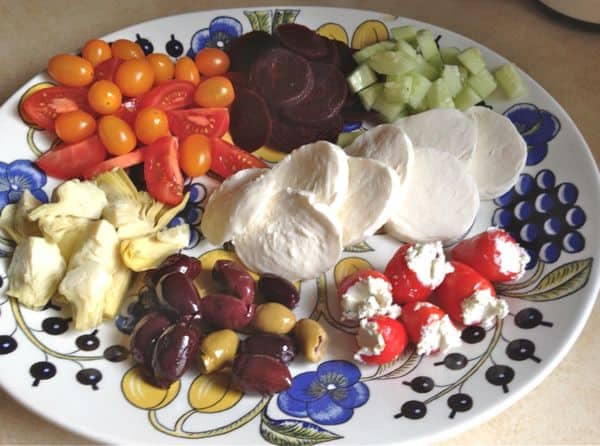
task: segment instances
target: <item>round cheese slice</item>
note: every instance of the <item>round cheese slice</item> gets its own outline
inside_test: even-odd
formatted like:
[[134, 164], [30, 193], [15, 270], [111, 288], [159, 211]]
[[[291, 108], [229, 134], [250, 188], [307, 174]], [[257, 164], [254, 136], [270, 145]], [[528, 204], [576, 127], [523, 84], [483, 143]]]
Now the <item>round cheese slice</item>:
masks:
[[467, 170], [465, 164], [449, 153], [434, 148], [415, 148], [415, 164], [408, 179], [404, 184], [403, 188], [389, 221], [385, 224], [385, 229], [389, 234], [402, 241], [413, 242], [452, 241], [464, 235], [472, 225], [480, 204], [477, 186], [473, 177]]
[[291, 281], [312, 278], [334, 266], [342, 251], [341, 234], [336, 219], [326, 207], [315, 202], [312, 194], [286, 189], [275, 194], [261, 213], [247, 222], [246, 231], [234, 237], [233, 242], [237, 254], [243, 263], [251, 270], [261, 273], [274, 273]]
[[478, 140], [472, 157], [468, 165], [468, 169], [474, 177], [479, 189], [479, 193], [482, 200], [492, 199], [501, 195], [509, 190], [517, 181], [525, 165], [527, 154], [527, 146], [523, 138], [509, 119], [504, 116], [485, 107], [477, 106], [470, 108], [467, 112], [476, 121], [478, 132]]

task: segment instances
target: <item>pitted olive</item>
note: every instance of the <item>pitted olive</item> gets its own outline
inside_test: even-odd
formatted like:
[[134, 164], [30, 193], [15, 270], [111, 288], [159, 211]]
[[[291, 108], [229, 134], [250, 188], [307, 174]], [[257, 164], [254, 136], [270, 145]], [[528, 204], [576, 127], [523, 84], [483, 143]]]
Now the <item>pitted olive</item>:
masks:
[[265, 299], [266, 301], [279, 303], [291, 309], [295, 308], [298, 303], [300, 296], [298, 290], [294, 284], [285, 278], [269, 273], [265, 273], [260, 276], [258, 283], [258, 289]]
[[236, 354], [239, 343], [238, 335], [233, 331], [229, 329], [224, 329], [213, 332], [208, 335], [201, 341], [199, 351], [199, 360], [198, 362], [201, 372], [208, 374], [220, 369], [232, 362]]
[[294, 327], [296, 322], [296, 318], [293, 312], [288, 308], [281, 304], [273, 302], [268, 302], [257, 306], [252, 324], [253, 328], [261, 332], [277, 334], [288, 334]]
[[328, 337], [327, 333], [324, 329], [318, 322], [311, 319], [302, 319], [297, 322], [293, 332], [297, 345], [298, 352], [302, 352], [307, 359], [312, 362], [317, 362], [321, 360], [326, 353], [328, 342]]

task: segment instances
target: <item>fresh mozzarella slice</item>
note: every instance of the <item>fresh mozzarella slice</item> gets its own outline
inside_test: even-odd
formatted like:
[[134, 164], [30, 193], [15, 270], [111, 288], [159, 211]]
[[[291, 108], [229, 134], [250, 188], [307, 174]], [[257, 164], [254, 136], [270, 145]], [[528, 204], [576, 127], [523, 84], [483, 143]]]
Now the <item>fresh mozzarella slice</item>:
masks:
[[210, 196], [203, 214], [200, 228], [203, 234], [210, 243], [220, 245], [229, 240], [236, 234], [243, 231], [245, 226], [262, 208], [268, 201], [273, 189], [272, 184], [267, 178], [265, 174], [269, 169], [243, 169], [225, 180]]
[[332, 267], [338, 259], [342, 249], [341, 233], [336, 220], [325, 206], [319, 203], [315, 203], [312, 194], [285, 189], [273, 196], [262, 212], [247, 222], [246, 231], [234, 237], [233, 242], [238, 256], [249, 269], [262, 273], [273, 273], [292, 281], [300, 279], [312, 278]]
[[479, 207], [479, 195], [475, 181], [463, 162], [447, 152], [430, 148], [415, 148], [415, 162], [409, 177], [403, 186], [403, 190], [394, 206], [394, 211], [385, 228], [388, 233], [402, 241], [419, 242], [429, 242], [439, 240], [444, 242], [453, 240], [461, 236], [469, 229], [473, 222]]
[[342, 245], [346, 246], [359, 242], [372, 235], [389, 219], [392, 212], [394, 203], [400, 190], [400, 180], [398, 174], [389, 167], [378, 161], [366, 158], [348, 157], [349, 175], [349, 188], [345, 200], [337, 214], [342, 226]]
[[445, 151], [466, 162], [470, 159], [477, 143], [477, 127], [475, 121], [468, 115], [456, 109], [434, 109], [397, 120], [392, 124], [404, 130], [415, 147], [430, 147]]
[[340, 208], [344, 200], [348, 186], [348, 168], [347, 157], [344, 151], [337, 146], [326, 141], [320, 141], [313, 143], [307, 144], [295, 150], [274, 167], [269, 174], [279, 191], [285, 188], [312, 193], [314, 197], [314, 201], [328, 206], [334, 211]]
[[468, 169], [474, 177], [479, 189], [480, 198], [484, 200], [497, 197], [508, 191], [516, 182], [525, 165], [527, 154], [527, 148], [526, 143], [513, 124], [508, 118], [485, 107], [477, 106], [471, 108], [466, 112], [476, 121], [478, 132], [478, 139], [474, 153], [468, 165]]
[[372, 128], [361, 135], [349, 146], [345, 150], [348, 155], [373, 159], [380, 161], [394, 169], [397, 173], [400, 180], [400, 185], [405, 180], [408, 172], [412, 165], [414, 156], [413, 151], [413, 144], [404, 131], [392, 124], [383, 124]]

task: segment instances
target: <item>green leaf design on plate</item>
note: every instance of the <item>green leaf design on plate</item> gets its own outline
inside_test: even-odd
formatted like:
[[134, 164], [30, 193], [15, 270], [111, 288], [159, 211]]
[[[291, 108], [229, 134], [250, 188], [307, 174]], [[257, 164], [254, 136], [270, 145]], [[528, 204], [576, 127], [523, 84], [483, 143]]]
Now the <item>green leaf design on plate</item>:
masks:
[[291, 419], [276, 420], [269, 417], [263, 412], [261, 419], [260, 432], [263, 438], [268, 442], [275, 445], [284, 446], [311, 445], [339, 439], [342, 437], [315, 424], [299, 420]]
[[401, 356], [391, 362], [379, 366], [373, 375], [365, 378], [361, 381], [384, 380], [395, 379], [404, 376], [414, 370], [420, 362], [422, 356], [417, 354], [413, 345], [409, 345]]
[[357, 253], [374, 251], [374, 250], [367, 242], [363, 241], [353, 245], [348, 246], [344, 248], [344, 252], [348, 252]]
[[288, 23], [293, 23], [298, 15], [300, 11], [299, 9], [276, 9], [273, 16], [272, 27], [273, 32], [276, 27], [281, 24]]
[[272, 14], [271, 10], [256, 10], [254, 11], [244, 11], [244, 14], [248, 19], [251, 25], [253, 31], [260, 31], [271, 32], [271, 18]]
[[528, 291], [523, 293], [518, 293], [504, 292], [503, 295], [515, 298], [520, 298], [531, 301], [548, 301], [560, 299], [568, 296], [580, 290], [586, 285], [591, 273], [593, 258], [589, 258], [567, 263], [553, 270], [541, 279], [535, 287]]

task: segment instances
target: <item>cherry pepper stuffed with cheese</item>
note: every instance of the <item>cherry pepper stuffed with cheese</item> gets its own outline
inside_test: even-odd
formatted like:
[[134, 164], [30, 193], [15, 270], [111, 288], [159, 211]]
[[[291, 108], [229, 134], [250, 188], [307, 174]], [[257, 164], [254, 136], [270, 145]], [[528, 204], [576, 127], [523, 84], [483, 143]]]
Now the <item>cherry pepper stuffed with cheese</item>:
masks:
[[406, 330], [404, 326], [400, 321], [388, 316], [376, 316], [369, 318], [361, 319], [356, 339], [359, 349], [354, 356], [355, 360], [368, 364], [384, 364], [395, 360], [406, 348], [408, 341]]
[[342, 314], [342, 319], [357, 321], [364, 318], [372, 317], [378, 315], [389, 315], [395, 319], [400, 313], [400, 307], [393, 304], [392, 291], [392, 284], [386, 276], [378, 271], [370, 269], [366, 269], [357, 271], [343, 279], [338, 286], [338, 297]]
[[426, 300], [435, 288], [441, 284], [446, 274], [452, 270], [451, 266], [446, 260], [441, 242], [405, 244], [398, 249], [386, 267], [384, 273], [390, 280], [392, 284], [392, 292], [395, 304], [403, 304]]
[[461, 262], [470, 266], [492, 282], [503, 282], [517, 280], [524, 274], [526, 266], [530, 259], [526, 251], [504, 230], [497, 228], [491, 228], [471, 238], [463, 240], [451, 249], [449, 256], [452, 260]]
[[480, 325], [487, 329], [492, 327], [497, 319], [503, 319], [508, 313], [508, 306], [506, 300], [497, 298], [495, 289], [491, 282], [471, 267], [461, 262], [450, 261], [454, 270], [446, 275], [440, 286], [435, 290], [432, 300], [440, 306], [456, 323], [467, 325]]

